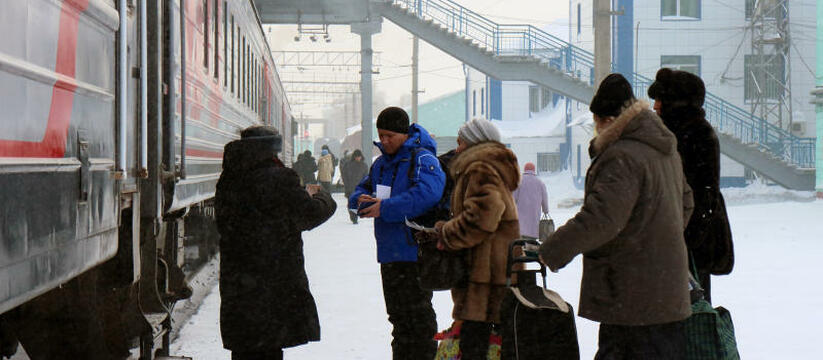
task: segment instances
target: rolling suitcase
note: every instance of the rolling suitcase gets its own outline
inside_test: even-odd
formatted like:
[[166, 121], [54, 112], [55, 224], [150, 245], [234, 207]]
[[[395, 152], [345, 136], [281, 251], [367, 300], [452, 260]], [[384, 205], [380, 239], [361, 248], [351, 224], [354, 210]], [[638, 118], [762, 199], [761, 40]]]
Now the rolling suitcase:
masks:
[[[579, 350], [573, 308], [555, 292], [546, 287], [546, 267], [540, 262], [536, 251], [525, 250], [523, 255], [514, 255], [515, 247], [540, 246], [536, 240], [516, 240], [510, 245], [507, 266], [507, 282], [509, 290], [501, 305], [501, 312], [502, 360], [562, 360], [579, 359]], [[525, 264], [536, 263], [540, 265], [539, 270], [526, 270]], [[536, 273], [542, 274], [543, 286], [537, 286]], [[512, 273], [517, 275], [517, 285], [511, 282]]]

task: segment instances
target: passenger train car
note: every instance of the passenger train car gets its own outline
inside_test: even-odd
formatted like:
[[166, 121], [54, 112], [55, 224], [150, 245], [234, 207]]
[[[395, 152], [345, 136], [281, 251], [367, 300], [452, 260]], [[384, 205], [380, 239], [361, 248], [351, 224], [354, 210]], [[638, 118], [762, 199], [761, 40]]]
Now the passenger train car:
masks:
[[[284, 139], [292, 139], [290, 110], [252, 0], [5, 0], [0, 3], [0, 315], [0, 339], [5, 343], [18, 338], [31, 359], [114, 359], [128, 357], [129, 349], [139, 344], [141, 360], [168, 354], [170, 314], [174, 302], [192, 294], [185, 277], [216, 252], [217, 237], [212, 215], [212, 203], [221, 168], [223, 145], [239, 136], [240, 129], [259, 123], [278, 127]], [[284, 141], [283, 159], [291, 159], [291, 141]]]

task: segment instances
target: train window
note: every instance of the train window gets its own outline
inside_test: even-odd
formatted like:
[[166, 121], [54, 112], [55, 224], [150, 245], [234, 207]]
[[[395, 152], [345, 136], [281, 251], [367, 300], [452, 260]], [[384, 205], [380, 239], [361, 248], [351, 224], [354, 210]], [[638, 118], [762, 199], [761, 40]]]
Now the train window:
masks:
[[245, 72], [246, 78], [245, 77], [246, 84], [245, 89], [246, 101], [246, 105], [251, 108], [251, 77], [252, 55], [250, 46], [250, 42], [246, 42], [246, 54], [247, 58], [246, 63], [246, 74]]
[[213, 8], [213, 28], [214, 42], [213, 40], [214, 48], [214, 60], [213, 62], [214, 66], [213, 77], [218, 80], [219, 76], [219, 24], [219, 0], [212, 0], [214, 5]]
[[259, 101], [257, 97], [259, 82], [258, 83], [257, 72], [258, 62], [256, 57], [255, 55], [254, 62], [254, 75], [253, 80], [254, 78], [253, 86], [254, 84], [253, 91], [253, 107], [255, 111], [256, 113]]
[[235, 35], [234, 18], [232, 15], [231, 20], [231, 36], [232, 40], [231, 63], [231, 92], [235, 94], [235, 80], [234, 82], [235, 74], [235, 67], [236, 69], [235, 60], [236, 47], [235, 42]]
[[237, 88], [236, 95], [239, 100], [241, 91], [240, 88], [240, 81], [241, 67], [242, 69], [240, 58], [241, 60], [240, 35], [240, 30], [238, 25], [236, 28], [237, 37], [236, 38], [236, 42], [234, 50], [237, 62], [236, 63], [236, 77], [232, 78]]
[[229, 75], [228, 70], [228, 31], [229, 27], [228, 20], [228, 10], [227, 3], [225, 0], [223, 3], [223, 18], [224, 22], [223, 26], [224, 44], [223, 52], [224, 76], [224, 87], [228, 87], [228, 79]]
[[245, 57], [244, 53], [245, 49], [245, 38], [240, 35], [240, 30], [238, 26], [238, 45], [240, 45], [238, 52], [238, 97], [242, 103], [244, 101], [243, 90], [243, 76], [245, 69], [245, 65], [244, 61]]
[[203, 34], [202, 32], [204, 46], [203, 50], [203, 65], [208, 71], [209, 47], [209, 40], [208, 21], [209, 17], [208, 12], [208, 0], [203, 0], [202, 7], [203, 29]]
[[248, 59], [246, 47], [245, 37], [244, 36], [241, 48], [242, 57], [241, 66], [241, 87], [240, 85], [241, 93], [241, 98], [243, 103], [245, 104], [247, 98], [246, 94], [246, 90], [247, 80], [246, 80], [247, 62]]
[[247, 84], [246, 74], [248, 67], [247, 60], [248, 62], [248, 56], [245, 38], [244, 36], [241, 51], [243, 55], [241, 79], [242, 99], [243, 103], [245, 104], [247, 100], [247, 96], [246, 92]]

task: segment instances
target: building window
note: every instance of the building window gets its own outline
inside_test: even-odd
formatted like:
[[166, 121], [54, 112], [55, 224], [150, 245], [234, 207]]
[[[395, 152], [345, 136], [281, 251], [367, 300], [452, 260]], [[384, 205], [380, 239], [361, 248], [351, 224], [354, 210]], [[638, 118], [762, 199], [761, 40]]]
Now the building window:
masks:
[[692, 19], [699, 19], [701, 15], [701, 0], [661, 0], [661, 17], [665, 20]]
[[[774, 6], [777, 4], [774, 2], [766, 2], [761, 5], [761, 14], [764, 18], [773, 19], [777, 16], [779, 11], [784, 11], [782, 6]], [[745, 0], [745, 14], [746, 20], [750, 20], [754, 14], [756, 7], [756, 0]]]
[[746, 55], [744, 59], [744, 88], [746, 101], [754, 100], [760, 96], [765, 96], [766, 99], [777, 100], [784, 94], [785, 72], [785, 61], [783, 57], [779, 56], [770, 56]]
[[557, 172], [562, 170], [562, 163], [560, 153], [555, 152], [551, 153], [537, 153], [537, 171], [541, 173], [550, 172], [550, 173]]
[[472, 93], [472, 116], [476, 116], [476, 90], [473, 90]]
[[577, 5], [577, 34], [580, 35], [581, 33], [581, 5], [579, 2]]
[[485, 88], [481, 88], [481, 114], [485, 114]]
[[536, 113], [540, 111], [540, 88], [536, 86], [529, 86], [529, 111], [532, 113]]
[[541, 87], [541, 110], [547, 107], [551, 101], [553, 96], [551, 91], [547, 88], [543, 87]]
[[701, 76], [701, 56], [690, 56], [668, 55], [661, 55], [661, 67], [665, 67], [678, 70], [689, 72], [698, 76]]

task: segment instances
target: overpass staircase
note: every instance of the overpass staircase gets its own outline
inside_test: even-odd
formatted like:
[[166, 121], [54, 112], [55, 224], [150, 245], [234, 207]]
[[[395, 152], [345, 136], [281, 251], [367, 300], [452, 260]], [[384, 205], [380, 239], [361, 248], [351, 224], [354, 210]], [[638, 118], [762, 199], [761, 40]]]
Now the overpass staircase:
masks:
[[[516, 81], [531, 81], [587, 105], [594, 94], [594, 55], [531, 25], [499, 24], [450, 0], [385, 0], [372, 3], [382, 16], [459, 60], [499, 80]], [[704, 107], [707, 119], [716, 128], [722, 153], [786, 188], [801, 190], [814, 190], [814, 169], [815, 138], [799, 138], [786, 130], [776, 126], [708, 92]], [[625, 74], [639, 98], [646, 97], [646, 89], [653, 81], [638, 74]]]

